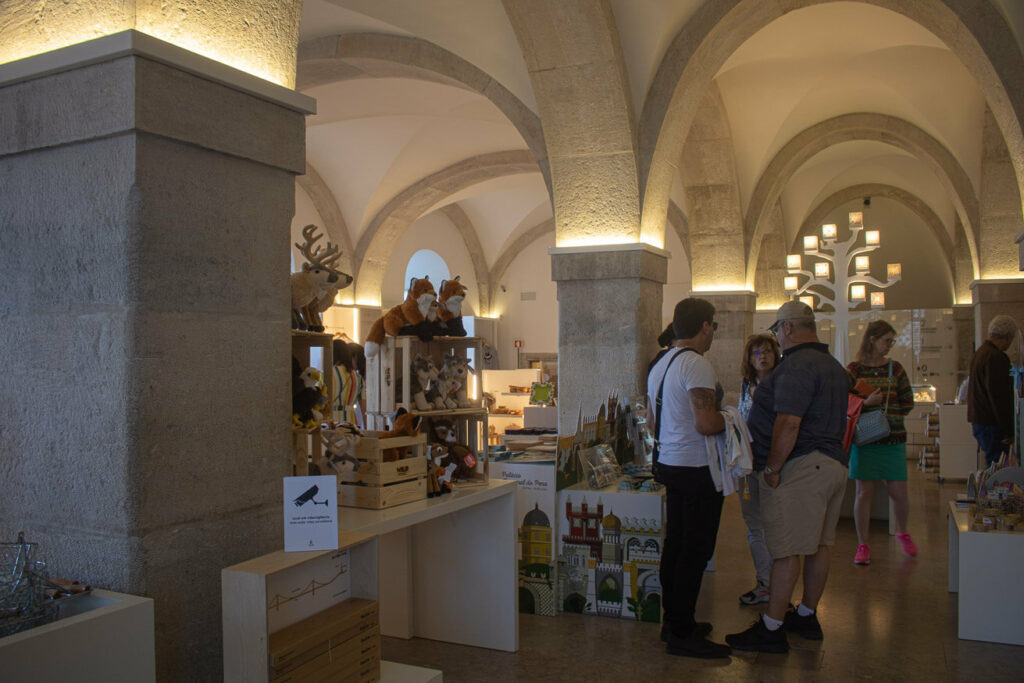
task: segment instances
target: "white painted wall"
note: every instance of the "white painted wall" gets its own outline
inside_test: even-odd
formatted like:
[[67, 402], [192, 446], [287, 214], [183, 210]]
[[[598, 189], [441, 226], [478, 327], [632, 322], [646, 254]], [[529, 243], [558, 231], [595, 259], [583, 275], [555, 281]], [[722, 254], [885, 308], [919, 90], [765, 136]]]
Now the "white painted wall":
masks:
[[[516, 367], [516, 350], [512, 342], [517, 339], [523, 340], [523, 351], [546, 353], [558, 353], [558, 339], [557, 288], [551, 277], [551, 260], [547, 250], [555, 246], [555, 233], [549, 233], [528, 246], [512, 261], [499, 284], [504, 285], [507, 291], [502, 292], [500, 287], [496, 288], [494, 310], [499, 314], [497, 347], [501, 369], [512, 369]], [[523, 301], [522, 294], [535, 293], [535, 299]]]

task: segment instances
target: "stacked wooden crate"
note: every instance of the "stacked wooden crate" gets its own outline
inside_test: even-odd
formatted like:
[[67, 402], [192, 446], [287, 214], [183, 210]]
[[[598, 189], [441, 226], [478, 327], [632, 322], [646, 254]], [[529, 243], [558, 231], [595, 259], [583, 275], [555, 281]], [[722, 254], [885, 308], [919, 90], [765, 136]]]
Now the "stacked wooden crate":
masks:
[[272, 683], [312, 683], [320, 681], [350, 681], [354, 682], [374, 681], [380, 679], [380, 636], [377, 601], [361, 599], [349, 599], [279, 631], [269, 635], [270, 679]]
[[436, 337], [430, 342], [423, 342], [412, 336], [388, 337], [378, 353], [367, 359], [366, 390], [367, 425], [377, 429], [385, 429], [392, 414], [400, 408], [426, 418], [423, 432], [434, 419], [450, 419], [458, 432], [459, 441], [473, 452], [476, 460], [469, 477], [455, 482], [457, 486], [486, 484], [488, 479], [488, 415], [479, 391], [479, 370], [474, 367], [474, 376], [470, 380], [477, 388], [475, 398], [471, 398], [469, 407], [420, 411], [416, 407], [410, 392], [411, 362], [417, 354], [431, 358], [437, 367], [441, 367], [445, 354], [454, 354], [461, 358], [471, 358], [474, 363], [479, 363], [483, 355], [482, 339], [478, 337]]
[[[383, 437], [384, 432], [366, 431], [355, 445], [354, 454], [360, 464], [356, 472], [345, 472], [338, 477], [339, 505], [364, 508], [381, 509], [427, 498], [427, 482], [426, 434], [421, 434], [411, 437]], [[385, 460], [385, 450], [398, 449], [401, 457], [394, 460]]]

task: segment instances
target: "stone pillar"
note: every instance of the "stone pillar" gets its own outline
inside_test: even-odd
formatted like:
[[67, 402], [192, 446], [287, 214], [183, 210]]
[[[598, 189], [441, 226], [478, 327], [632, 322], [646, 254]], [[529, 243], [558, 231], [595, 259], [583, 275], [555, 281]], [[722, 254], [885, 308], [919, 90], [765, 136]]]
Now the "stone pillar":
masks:
[[1021, 197], [1013, 163], [1001, 132], [991, 111], [986, 108], [983, 132], [983, 152], [979, 198], [980, 218], [979, 242], [980, 264], [980, 277], [986, 279], [1015, 277], [1020, 269], [1019, 255], [1015, 245], [1016, 236], [1021, 227], [1022, 213]]
[[657, 351], [657, 337], [663, 329], [661, 325], [662, 288], [667, 280], [668, 252], [643, 244], [613, 246], [555, 248], [548, 250], [552, 258], [552, 279], [557, 282], [559, 338], [558, 342], [559, 412], [559, 432], [574, 433], [580, 409], [585, 414], [594, 414], [610, 393], [615, 392], [623, 398], [646, 392], [646, 368]]
[[744, 346], [753, 329], [753, 316], [756, 306], [757, 295], [749, 291], [736, 292], [693, 292], [693, 296], [707, 300], [715, 306], [716, 311], [715, 316], [718, 326], [712, 346], [705, 357], [710, 361], [725, 392], [724, 405], [737, 405], [741, 380], [740, 366]]
[[969, 372], [970, 364], [975, 349], [974, 338], [975, 334], [974, 309], [972, 305], [954, 305], [952, 309], [957, 364], [956, 385], [957, 389]]
[[83, 63], [79, 46], [0, 66], [0, 362], [0, 480], [0, 539], [11, 540], [20, 529], [41, 546], [53, 574], [155, 599], [157, 670], [159, 680], [217, 680], [221, 671], [220, 568], [281, 547], [281, 477], [288, 472], [290, 398], [289, 227], [294, 211], [294, 176], [304, 171], [304, 121], [311, 99], [131, 31], [93, 41]]
[[[1019, 325], [1024, 326], [1024, 278], [1019, 279], [987, 280], [974, 281], [971, 285], [972, 299], [974, 311], [974, 338], [975, 346], [980, 345], [987, 337], [988, 324], [995, 315], [1002, 314], [1010, 315], [1017, 320]], [[1013, 361], [1019, 363], [1019, 359], [1014, 359], [1014, 345], [1007, 351]]]

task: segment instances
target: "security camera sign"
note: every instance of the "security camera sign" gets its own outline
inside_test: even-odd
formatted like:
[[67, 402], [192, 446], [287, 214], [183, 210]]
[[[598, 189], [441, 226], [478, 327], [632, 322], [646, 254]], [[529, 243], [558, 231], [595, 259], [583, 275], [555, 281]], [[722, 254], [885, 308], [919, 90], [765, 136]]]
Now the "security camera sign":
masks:
[[337, 479], [333, 476], [324, 476], [285, 477], [283, 481], [284, 503], [284, 525], [285, 551], [333, 550], [338, 548], [338, 522]]

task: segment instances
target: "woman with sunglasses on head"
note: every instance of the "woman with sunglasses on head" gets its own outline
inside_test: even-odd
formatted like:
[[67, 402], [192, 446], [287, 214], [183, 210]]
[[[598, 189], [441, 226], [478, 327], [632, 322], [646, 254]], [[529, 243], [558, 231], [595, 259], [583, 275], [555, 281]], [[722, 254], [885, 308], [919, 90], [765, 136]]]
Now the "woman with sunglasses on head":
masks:
[[[769, 601], [769, 583], [772, 561], [765, 542], [764, 528], [760, 514], [758, 481], [756, 476], [750, 476], [740, 488], [741, 511], [748, 530], [748, 540], [756, 574], [756, 586], [739, 597], [741, 604], [752, 605]], [[748, 419], [756, 386], [767, 377], [780, 360], [779, 345], [772, 334], [758, 334], [750, 337], [745, 344], [741, 366], [742, 382], [738, 409], [744, 420]]]
[[895, 329], [886, 321], [878, 320], [868, 325], [855, 361], [847, 367], [855, 381], [862, 380], [876, 389], [864, 401], [863, 414], [876, 410], [883, 411], [889, 426], [889, 435], [875, 442], [859, 445], [853, 444], [850, 451], [849, 478], [856, 480], [854, 515], [859, 545], [853, 563], [860, 565], [870, 564], [870, 548], [868, 542], [871, 509], [875, 481], [886, 482], [896, 519], [896, 537], [906, 555], [917, 556], [918, 549], [907, 530], [909, 508], [907, 488], [906, 433], [904, 418], [913, 407], [913, 392], [906, 372], [899, 363], [887, 358], [895, 339]]

